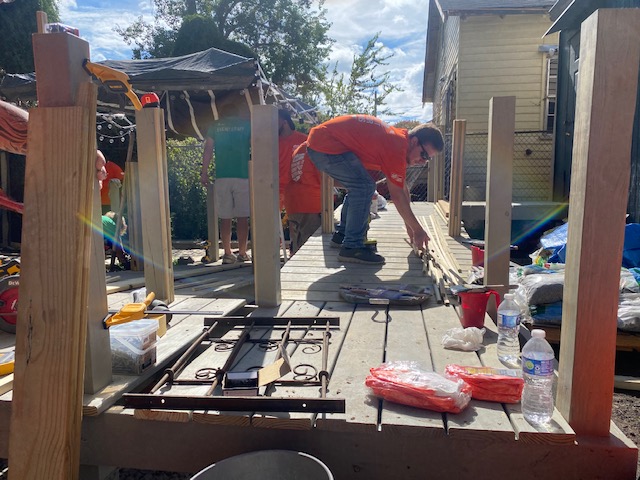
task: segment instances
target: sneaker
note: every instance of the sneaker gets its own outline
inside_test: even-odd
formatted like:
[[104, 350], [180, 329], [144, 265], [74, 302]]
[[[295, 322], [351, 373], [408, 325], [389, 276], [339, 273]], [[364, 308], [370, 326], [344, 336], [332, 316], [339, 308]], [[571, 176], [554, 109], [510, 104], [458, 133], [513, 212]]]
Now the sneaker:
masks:
[[237, 257], [233, 254], [224, 254], [222, 258], [222, 263], [225, 264], [233, 264], [237, 262]]
[[377, 254], [367, 247], [359, 248], [352, 248], [342, 247], [338, 255], [338, 260], [349, 263], [374, 264], [385, 264], [385, 258]]
[[331, 248], [341, 248], [344, 240], [345, 235], [344, 234], [339, 232], [335, 232], [332, 237], [330, 243]]
[[248, 262], [252, 260], [251, 256], [245, 253], [244, 255], [242, 254], [237, 254], [236, 257], [238, 262]]

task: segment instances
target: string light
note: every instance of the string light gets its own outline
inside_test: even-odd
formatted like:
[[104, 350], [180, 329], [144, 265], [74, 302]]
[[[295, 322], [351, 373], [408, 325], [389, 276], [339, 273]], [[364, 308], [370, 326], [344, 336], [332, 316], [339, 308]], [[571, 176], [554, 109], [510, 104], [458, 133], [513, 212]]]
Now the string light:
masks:
[[99, 134], [98, 138], [100, 142], [107, 140], [112, 144], [119, 139], [121, 143], [124, 143], [131, 133], [135, 131], [136, 125], [131, 122], [124, 114], [115, 114], [97, 113], [96, 125], [96, 129]]

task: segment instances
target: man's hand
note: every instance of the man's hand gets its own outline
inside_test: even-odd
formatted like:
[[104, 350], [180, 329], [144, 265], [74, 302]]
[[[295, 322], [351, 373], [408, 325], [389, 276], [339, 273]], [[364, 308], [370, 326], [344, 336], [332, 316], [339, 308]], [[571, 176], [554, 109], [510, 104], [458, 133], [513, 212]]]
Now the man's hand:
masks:
[[418, 228], [413, 231], [413, 236], [410, 236], [413, 246], [419, 250], [426, 251], [430, 239], [423, 228]]

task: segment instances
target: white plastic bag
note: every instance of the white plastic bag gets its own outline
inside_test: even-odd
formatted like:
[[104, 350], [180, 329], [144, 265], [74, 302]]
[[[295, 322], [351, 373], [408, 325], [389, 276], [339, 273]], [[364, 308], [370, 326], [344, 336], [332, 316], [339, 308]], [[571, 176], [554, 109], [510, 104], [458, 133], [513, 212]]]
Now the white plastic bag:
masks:
[[464, 328], [460, 327], [456, 327], [448, 330], [443, 337], [441, 343], [445, 348], [454, 349], [465, 351], [476, 351], [483, 347], [483, 338], [486, 330], [484, 328], [480, 329], [473, 327]]

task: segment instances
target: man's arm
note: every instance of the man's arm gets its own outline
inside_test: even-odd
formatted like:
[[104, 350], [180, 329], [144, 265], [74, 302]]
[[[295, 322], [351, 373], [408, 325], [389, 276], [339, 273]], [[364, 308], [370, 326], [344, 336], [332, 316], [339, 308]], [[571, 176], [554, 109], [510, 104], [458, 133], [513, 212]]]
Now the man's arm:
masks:
[[207, 187], [209, 183], [209, 167], [212, 159], [214, 148], [214, 143], [212, 138], [207, 137], [205, 141], [203, 155], [203, 163], [201, 171], [201, 182], [203, 186]]
[[410, 206], [410, 198], [408, 188], [395, 185], [389, 181], [387, 183], [390, 195], [398, 211], [405, 223], [409, 235], [414, 246], [419, 249], [426, 249], [429, 238], [413, 213]]

